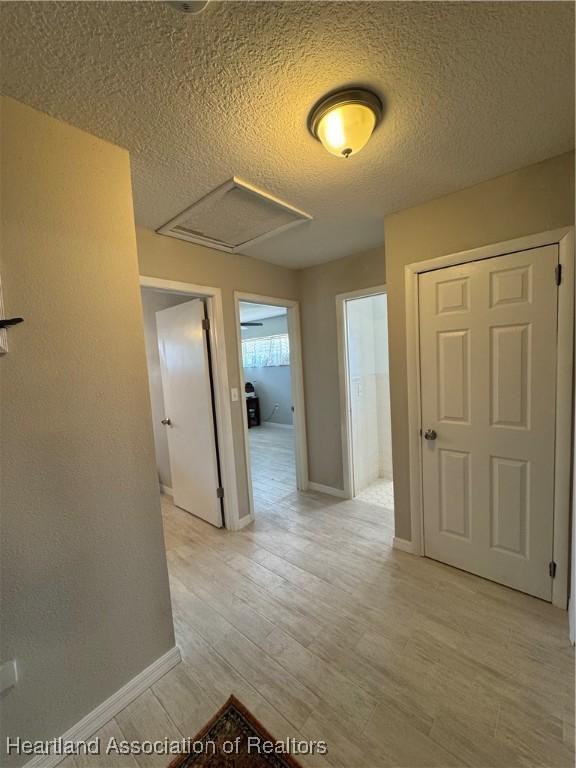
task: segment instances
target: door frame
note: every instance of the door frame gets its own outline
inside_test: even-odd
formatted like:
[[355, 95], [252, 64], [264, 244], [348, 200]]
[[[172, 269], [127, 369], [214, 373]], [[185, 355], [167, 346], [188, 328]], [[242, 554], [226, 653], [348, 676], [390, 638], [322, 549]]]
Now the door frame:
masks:
[[348, 341], [346, 329], [347, 322], [346, 302], [355, 299], [367, 298], [376, 295], [387, 294], [387, 285], [382, 285], [376, 286], [336, 295], [338, 370], [340, 417], [344, 494], [346, 499], [353, 499], [355, 494], [354, 478], [350, 392], [348, 370]]
[[306, 491], [309, 486], [305, 407], [300, 316], [300, 306], [299, 301], [250, 293], [235, 291], [234, 296], [238, 354], [240, 390], [239, 394], [242, 404], [242, 414], [250, 515], [241, 520], [244, 525], [254, 520], [254, 506], [251, 467], [251, 461], [247, 413], [244, 403], [245, 381], [242, 354], [242, 344], [240, 310], [240, 302], [272, 305], [286, 308], [290, 351], [291, 391], [294, 410], [294, 430], [297, 490]]
[[200, 298], [205, 299], [210, 328], [208, 332], [210, 344], [217, 430], [221, 472], [221, 480], [224, 491], [223, 505], [224, 527], [232, 531], [241, 529], [239, 514], [238, 486], [234, 451], [231, 408], [229, 398], [229, 382], [224, 329], [222, 293], [219, 288], [141, 275], [139, 281], [141, 287], [153, 288], [168, 293], [188, 294], [192, 298]]
[[403, 541], [396, 546], [417, 555], [424, 556], [422, 465], [420, 368], [419, 339], [419, 274], [426, 272], [549, 245], [559, 245], [559, 262], [562, 268], [562, 280], [558, 293], [558, 322], [556, 388], [556, 424], [553, 532], [553, 558], [556, 565], [556, 574], [552, 587], [552, 604], [566, 610], [568, 598], [568, 585], [570, 566], [570, 512], [572, 448], [572, 409], [574, 342], [574, 227], [567, 227], [488, 245], [470, 250], [405, 265], [405, 294], [409, 436], [409, 458], [411, 542]]

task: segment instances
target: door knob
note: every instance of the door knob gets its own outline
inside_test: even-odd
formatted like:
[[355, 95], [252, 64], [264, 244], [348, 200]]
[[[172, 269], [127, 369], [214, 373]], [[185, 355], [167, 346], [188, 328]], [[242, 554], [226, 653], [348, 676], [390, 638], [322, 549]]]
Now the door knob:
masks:
[[172, 422], [171, 422], [170, 418], [165, 418], [161, 420], [161, 422], [163, 425], [172, 426]]
[[436, 440], [437, 436], [437, 435], [436, 431], [432, 429], [427, 429], [424, 434], [424, 438], [427, 440], [432, 441]]

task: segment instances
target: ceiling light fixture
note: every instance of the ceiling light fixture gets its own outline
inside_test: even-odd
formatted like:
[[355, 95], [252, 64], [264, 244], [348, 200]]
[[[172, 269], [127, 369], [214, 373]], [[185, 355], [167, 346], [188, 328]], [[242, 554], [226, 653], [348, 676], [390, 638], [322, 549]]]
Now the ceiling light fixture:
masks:
[[383, 106], [379, 97], [371, 91], [358, 88], [339, 91], [325, 97], [315, 105], [309, 116], [308, 127], [313, 136], [319, 140], [328, 152], [339, 157], [347, 158], [361, 150], [366, 144], [383, 115]]
[[182, 12], [190, 14], [197, 14], [204, 10], [209, 1], [210, 0], [191, 0], [188, 2], [170, 2], [169, 4], [173, 7]]

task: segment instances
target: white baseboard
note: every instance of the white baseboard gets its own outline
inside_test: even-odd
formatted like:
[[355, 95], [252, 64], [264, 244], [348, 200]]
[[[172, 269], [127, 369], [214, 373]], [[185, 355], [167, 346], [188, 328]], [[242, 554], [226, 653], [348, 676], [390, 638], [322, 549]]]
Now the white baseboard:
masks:
[[263, 425], [276, 427], [284, 429], [288, 429], [292, 430], [294, 429], [294, 425], [292, 424], [278, 423], [270, 421], [263, 421], [262, 423]]
[[[145, 669], [63, 734], [61, 739], [65, 742], [76, 742], [89, 739], [102, 727], [145, 691], [149, 688], [182, 660], [179, 649], [175, 646]], [[52, 768], [65, 759], [66, 755], [48, 754], [50, 755], [37, 755], [25, 764], [24, 768]]]
[[308, 482], [308, 490], [322, 493], [344, 499], [347, 498], [345, 491], [340, 489], [335, 488], [321, 484], [313, 482]]
[[254, 516], [250, 514], [243, 517], [238, 520], [236, 526], [233, 530], [239, 531], [254, 521]]
[[412, 554], [416, 554], [414, 546], [412, 541], [394, 537], [393, 542], [393, 548], [398, 550]]
[[168, 495], [173, 497], [173, 490], [172, 488], [162, 484], [160, 486], [161, 493], [165, 495]]
[[236, 530], [240, 531], [248, 525], [249, 525], [254, 522], [254, 515], [244, 515], [246, 516], [242, 517], [238, 520], [238, 524]]

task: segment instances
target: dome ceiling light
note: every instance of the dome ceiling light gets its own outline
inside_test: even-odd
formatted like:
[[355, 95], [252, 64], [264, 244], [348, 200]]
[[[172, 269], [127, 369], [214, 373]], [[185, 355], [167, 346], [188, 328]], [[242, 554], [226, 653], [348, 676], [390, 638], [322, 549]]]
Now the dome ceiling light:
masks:
[[191, 14], [197, 14], [204, 10], [210, 0], [189, 0], [189, 2], [170, 2], [169, 4], [176, 9], [184, 13]]
[[313, 136], [319, 140], [328, 152], [339, 157], [347, 158], [361, 150], [366, 144], [383, 115], [383, 106], [379, 97], [371, 91], [358, 88], [339, 91], [325, 97], [316, 104], [308, 117], [308, 127]]

